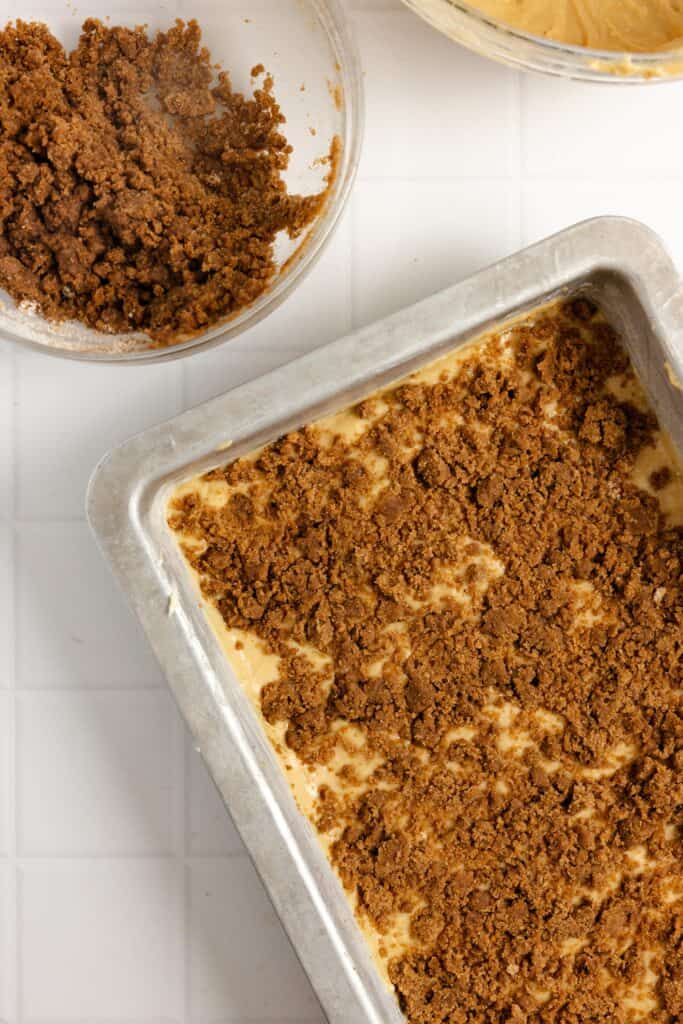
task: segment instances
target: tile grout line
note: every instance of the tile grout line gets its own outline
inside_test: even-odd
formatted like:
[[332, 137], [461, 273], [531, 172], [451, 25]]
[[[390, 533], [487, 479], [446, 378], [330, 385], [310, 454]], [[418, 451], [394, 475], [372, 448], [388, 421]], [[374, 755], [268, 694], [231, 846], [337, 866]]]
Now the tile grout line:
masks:
[[17, 709], [18, 697], [15, 678], [13, 687], [7, 710], [9, 719], [8, 735], [9, 753], [8, 758], [10, 779], [6, 791], [10, 806], [8, 810], [8, 837], [7, 850], [9, 871], [8, 883], [12, 884], [12, 892], [8, 896], [7, 919], [6, 923], [12, 956], [12, 976], [9, 980], [8, 1008], [10, 1012], [10, 1021], [20, 1021], [19, 990], [21, 975], [21, 954], [19, 902], [21, 889], [21, 870], [17, 854], [18, 814], [19, 810], [18, 777]]
[[22, 887], [17, 853], [19, 821], [18, 750], [17, 721], [18, 717], [19, 609], [19, 592], [18, 537], [16, 522], [19, 510], [19, 440], [18, 436], [19, 424], [18, 350], [14, 345], [10, 351], [11, 397], [10, 430], [11, 434], [10, 509], [11, 520], [9, 541], [10, 549], [10, 611], [12, 635], [10, 661], [11, 685], [11, 698], [8, 702], [9, 725], [8, 732], [9, 755], [8, 759], [10, 779], [6, 791], [10, 805], [8, 809], [8, 850], [9, 876], [13, 891], [8, 896], [7, 927], [9, 931], [8, 939], [11, 952], [11, 969], [12, 977], [9, 981], [8, 1009], [11, 1021], [18, 1022], [21, 1018], [20, 994], [21, 976], [20, 897]]
[[48, 862], [62, 865], [81, 862], [103, 863], [108, 861], [129, 862], [168, 862], [176, 860], [187, 866], [204, 863], [229, 862], [252, 859], [246, 849], [229, 850], [191, 854], [181, 858], [175, 855], [167, 849], [160, 848], [156, 850], [131, 852], [117, 851], [99, 852], [95, 850], [88, 850], [71, 853], [67, 852], [23, 854], [15, 857], [8, 854], [4, 857], [0, 855], [0, 864], [4, 860], [8, 862], [14, 861], [19, 869], [25, 865], [43, 864]]
[[87, 695], [110, 694], [127, 694], [136, 693], [143, 694], [168, 692], [163, 683], [130, 683], [126, 682], [118, 683], [81, 683], [77, 682], [67, 685], [58, 683], [37, 685], [26, 683], [17, 687], [18, 694], [53, 694], [51, 695], [82, 693]]
[[187, 735], [187, 727], [182, 726], [182, 789], [183, 793], [182, 810], [181, 863], [182, 877], [182, 986], [181, 1002], [184, 1024], [189, 1024], [191, 1013], [191, 987], [190, 934], [191, 911], [190, 858], [191, 845], [190, 836], [190, 748]]
[[[11, 457], [12, 463], [10, 474], [11, 497], [9, 505], [10, 517], [13, 523], [19, 521], [19, 464], [18, 453], [19, 443], [18, 434], [19, 412], [18, 361], [17, 346], [13, 345], [10, 354], [11, 398], [10, 430], [11, 434]], [[12, 559], [15, 565], [16, 559]]]
[[[672, 185], [680, 182], [680, 173], [653, 168], [640, 171], [635, 171], [621, 175], [606, 175], [602, 177], [594, 174], [568, 173], [564, 171], [531, 171], [524, 175], [525, 180], [542, 183], [559, 184], [567, 184], [575, 186], [647, 186], [653, 183]], [[514, 172], [497, 174], [473, 172], [452, 174], [395, 176], [359, 173], [357, 180], [360, 185], [397, 184], [432, 185], [457, 181], [469, 185], [474, 183], [489, 184], [497, 184], [515, 179]]]
[[183, 905], [182, 909], [183, 917], [183, 989], [182, 996], [184, 1024], [189, 1024], [191, 1019], [192, 1001], [191, 972], [190, 928], [191, 914], [191, 870], [189, 864], [185, 858], [182, 865], [183, 877]]
[[499, 174], [483, 173], [474, 171], [460, 171], [456, 174], [450, 173], [399, 175], [387, 175], [372, 173], [359, 172], [357, 180], [361, 185], [368, 184], [416, 184], [428, 184], [451, 183], [455, 181], [462, 182], [467, 184], [480, 182], [487, 183], [497, 183], [509, 180], [512, 176], [510, 172], [503, 172]]

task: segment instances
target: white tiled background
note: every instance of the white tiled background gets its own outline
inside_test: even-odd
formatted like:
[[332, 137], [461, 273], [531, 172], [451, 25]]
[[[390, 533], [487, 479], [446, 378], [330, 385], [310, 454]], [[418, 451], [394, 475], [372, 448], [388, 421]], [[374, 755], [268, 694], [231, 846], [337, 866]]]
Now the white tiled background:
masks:
[[347, 215], [323, 261], [293, 298], [249, 334], [214, 352], [162, 367], [118, 369], [61, 362], [0, 345], [0, 1022], [11, 1024], [239, 1024], [243, 1022], [322, 1022], [322, 1015], [187, 735], [144, 641], [94, 548], [83, 518], [84, 487], [97, 458], [131, 433], [423, 296], [542, 236], [587, 216], [611, 212], [642, 218], [663, 235], [676, 259], [683, 265], [683, 85], [623, 88], [587, 86], [512, 73], [454, 47], [393, 0], [355, 0], [353, 11], [366, 70], [368, 125], [360, 177]]

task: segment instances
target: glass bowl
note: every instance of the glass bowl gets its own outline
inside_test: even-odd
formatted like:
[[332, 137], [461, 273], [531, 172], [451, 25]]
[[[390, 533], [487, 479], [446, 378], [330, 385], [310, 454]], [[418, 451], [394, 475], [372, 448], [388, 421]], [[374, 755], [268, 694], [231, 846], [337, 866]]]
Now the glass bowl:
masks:
[[[44, 22], [69, 51], [76, 43], [84, 19], [95, 16], [112, 25], [146, 25], [151, 32], [170, 27], [177, 18], [197, 20], [213, 59], [229, 72], [233, 87], [248, 94], [255, 88], [249, 71], [260, 63], [274, 78], [274, 94], [287, 120], [283, 130], [293, 150], [285, 177], [290, 193], [309, 194], [323, 190], [330, 165], [323, 160], [330, 154], [333, 139], [338, 138], [341, 146], [335, 173], [324, 208], [305, 234], [294, 241], [279, 236], [274, 247], [278, 272], [267, 289], [254, 303], [200, 334], [161, 348], [143, 334], [106, 334], [72, 321], [50, 322], [30, 308], [19, 308], [5, 291], [0, 290], [0, 336], [52, 354], [77, 359], [110, 362], [146, 362], [172, 359], [219, 344], [251, 327], [281, 304], [306, 276], [329, 241], [349, 196], [358, 164], [363, 130], [363, 95], [360, 62], [342, 0], [185, 0], [124, 0], [113, 8], [100, 0], [77, 6], [58, 0], [37, 0], [21, 13], [23, 20]], [[5, 0], [4, 24], [16, 17], [16, 10]]]
[[528, 34], [489, 18], [468, 4], [455, 0], [404, 0], [405, 4], [449, 37], [475, 52], [514, 67], [587, 81], [631, 84], [668, 81], [683, 78], [683, 51], [648, 53], [617, 53], [564, 44]]

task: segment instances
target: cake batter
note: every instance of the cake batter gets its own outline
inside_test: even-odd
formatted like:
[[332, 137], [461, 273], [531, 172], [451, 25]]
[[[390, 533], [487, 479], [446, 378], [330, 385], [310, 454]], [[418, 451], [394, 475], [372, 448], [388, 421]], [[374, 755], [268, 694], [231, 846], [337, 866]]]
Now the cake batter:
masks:
[[530, 34], [564, 43], [601, 50], [642, 53], [673, 50], [683, 47], [683, 0], [479, 0], [475, 5], [490, 17]]

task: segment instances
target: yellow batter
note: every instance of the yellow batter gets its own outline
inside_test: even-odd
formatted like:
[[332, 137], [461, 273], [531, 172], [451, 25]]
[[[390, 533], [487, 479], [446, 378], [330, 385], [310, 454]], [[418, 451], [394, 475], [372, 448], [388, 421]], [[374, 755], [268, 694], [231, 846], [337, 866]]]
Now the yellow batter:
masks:
[[530, 34], [569, 44], [610, 51], [641, 53], [673, 50], [683, 48], [683, 0], [476, 0], [474, 5], [490, 17]]

